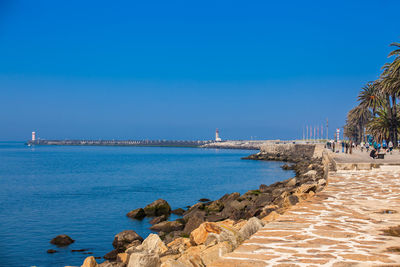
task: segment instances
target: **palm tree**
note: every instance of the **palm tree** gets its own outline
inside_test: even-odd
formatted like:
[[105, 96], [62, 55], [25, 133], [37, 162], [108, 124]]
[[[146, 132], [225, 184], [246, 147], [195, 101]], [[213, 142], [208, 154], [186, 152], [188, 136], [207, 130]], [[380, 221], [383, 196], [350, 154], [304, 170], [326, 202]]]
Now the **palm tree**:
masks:
[[391, 126], [391, 122], [387, 112], [386, 108], [380, 108], [377, 112], [378, 116], [374, 117], [368, 124], [367, 127], [367, 131], [374, 136], [376, 140], [379, 140], [388, 139]]
[[397, 48], [390, 53], [389, 53], [388, 57], [395, 57], [393, 61], [384, 65], [380, 80], [381, 90], [386, 96], [388, 112], [388, 115], [390, 118], [391, 125], [390, 130], [390, 139], [394, 142], [395, 146], [397, 145], [398, 135], [398, 130], [399, 122], [397, 112], [397, 99], [400, 94], [400, 43], [393, 43], [390, 45]]
[[358, 97], [358, 102], [359, 100], [361, 106], [371, 109], [374, 117], [376, 114], [376, 110], [381, 104], [381, 96], [380, 91], [376, 83], [374, 82], [368, 82], [362, 89], [359, 94]]
[[371, 111], [365, 105], [361, 105], [361, 104], [350, 110], [347, 116], [347, 132], [352, 134], [346, 136], [350, 137], [350, 135], [354, 138], [351, 138], [351, 139], [355, 139], [356, 142], [361, 142], [363, 139], [364, 133], [364, 129], [366, 125], [370, 120], [373, 117]]

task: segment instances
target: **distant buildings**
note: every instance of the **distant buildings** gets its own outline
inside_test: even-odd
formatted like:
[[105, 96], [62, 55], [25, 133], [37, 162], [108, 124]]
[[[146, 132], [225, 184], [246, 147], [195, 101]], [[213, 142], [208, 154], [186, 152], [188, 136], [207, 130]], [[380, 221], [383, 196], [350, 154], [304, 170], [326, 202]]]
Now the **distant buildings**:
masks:
[[35, 141], [36, 139], [36, 134], [33, 130], [32, 135], [32, 141]]
[[219, 131], [220, 130], [216, 129], [215, 137], [215, 141], [217, 142], [221, 142], [222, 140], [219, 136]]

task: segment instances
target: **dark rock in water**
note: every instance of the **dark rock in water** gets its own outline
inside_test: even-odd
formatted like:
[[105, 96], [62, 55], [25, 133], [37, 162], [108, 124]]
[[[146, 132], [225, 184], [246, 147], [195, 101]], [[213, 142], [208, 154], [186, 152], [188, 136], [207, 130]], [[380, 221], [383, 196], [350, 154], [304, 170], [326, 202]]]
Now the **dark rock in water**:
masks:
[[101, 259], [103, 257], [95, 256], [97, 257], [93, 257], [96, 259]]
[[184, 209], [180, 208], [173, 210], [170, 212], [176, 215], [183, 215], [185, 211]]
[[79, 249], [75, 250], [71, 250], [71, 252], [83, 252], [89, 250], [87, 249]]
[[104, 255], [103, 258], [107, 260], [114, 260], [112, 261], [116, 260], [118, 253], [117, 249], [115, 249], [111, 251]]
[[140, 208], [133, 210], [126, 214], [128, 215], [125, 215], [131, 218], [140, 220], [144, 218], [146, 215], [144, 209]]
[[[82, 252], [82, 254], [86, 254], [84, 255], [89, 254], [90, 255], [94, 253], [92, 252]], [[100, 256], [99, 258], [101, 258]]]
[[146, 216], [154, 216], [169, 215], [171, 212], [171, 208], [167, 201], [163, 200], [164, 199], [159, 199], [148, 205], [144, 208], [144, 213], [145, 211]]
[[202, 198], [198, 200], [200, 201], [198, 202], [208, 202], [211, 200], [206, 198]]
[[65, 235], [58, 235], [57, 237], [53, 238], [50, 242], [50, 243], [60, 247], [65, 246], [67, 246], [73, 243], [76, 240], [71, 239], [69, 236]]
[[48, 248], [47, 253], [52, 254], [58, 252], [58, 251], [53, 249], [49, 249]]
[[200, 226], [200, 224], [204, 222], [204, 213], [196, 213], [194, 214], [188, 218], [188, 220], [184, 228], [183, 232], [186, 234], [190, 234], [192, 231]]
[[180, 221], [165, 221], [154, 225], [153, 226], [149, 228], [154, 231], [160, 231], [168, 233], [175, 231], [178, 231], [183, 230], [184, 226], [184, 224]]
[[154, 218], [150, 221], [150, 224], [155, 225], [153, 224], [157, 224], [161, 222], [166, 220], [167, 218], [167, 216], [165, 215], [161, 215], [163, 216], [159, 216]]
[[133, 242], [137, 240], [140, 242], [144, 241], [143, 240], [143, 238], [137, 234], [137, 233], [132, 230], [126, 230], [122, 232], [121, 232], [116, 235], [115, 236], [112, 244], [115, 249], [119, 252], [124, 252], [127, 247]]

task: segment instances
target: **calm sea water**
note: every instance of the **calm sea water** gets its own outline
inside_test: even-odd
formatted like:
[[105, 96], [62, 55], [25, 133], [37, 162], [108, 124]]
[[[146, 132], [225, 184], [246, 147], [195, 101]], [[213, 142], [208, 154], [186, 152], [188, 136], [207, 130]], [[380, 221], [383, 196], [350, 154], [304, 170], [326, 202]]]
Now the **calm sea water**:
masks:
[[[127, 218], [126, 213], [135, 208], [142, 207], [159, 198], [167, 200], [173, 209], [194, 204], [201, 198], [217, 199], [226, 193], [235, 192], [243, 193], [251, 189], [257, 189], [261, 183], [268, 184], [294, 176], [291, 172], [281, 170], [279, 162], [246, 161], [239, 158], [255, 152], [242, 150], [224, 150], [185, 148], [129, 147], [82, 147], [50, 146], [28, 147], [21, 143], [4, 143], [0, 144], [0, 266], [58, 266], [73, 265], [80, 266], [84, 258], [88, 256], [78, 252], [71, 252], [71, 249], [88, 249], [96, 256], [102, 256], [112, 249], [113, 236], [120, 231], [132, 229], [145, 238], [150, 232], [148, 219], [138, 221]], [[56, 248], [48, 242], [58, 234], [67, 234], [77, 241], [66, 248]], [[54, 254], [47, 254], [46, 251], [52, 248], [60, 251]]]

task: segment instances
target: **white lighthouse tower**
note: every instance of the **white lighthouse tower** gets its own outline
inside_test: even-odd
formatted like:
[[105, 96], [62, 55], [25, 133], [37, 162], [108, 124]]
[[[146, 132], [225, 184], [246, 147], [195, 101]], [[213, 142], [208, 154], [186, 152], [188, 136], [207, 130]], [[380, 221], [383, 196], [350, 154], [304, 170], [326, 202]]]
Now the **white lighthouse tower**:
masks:
[[222, 140], [219, 136], [219, 131], [217, 127], [215, 135], [215, 141], [217, 142], [221, 142]]
[[32, 135], [32, 141], [35, 141], [36, 139], [36, 134], [33, 130]]

